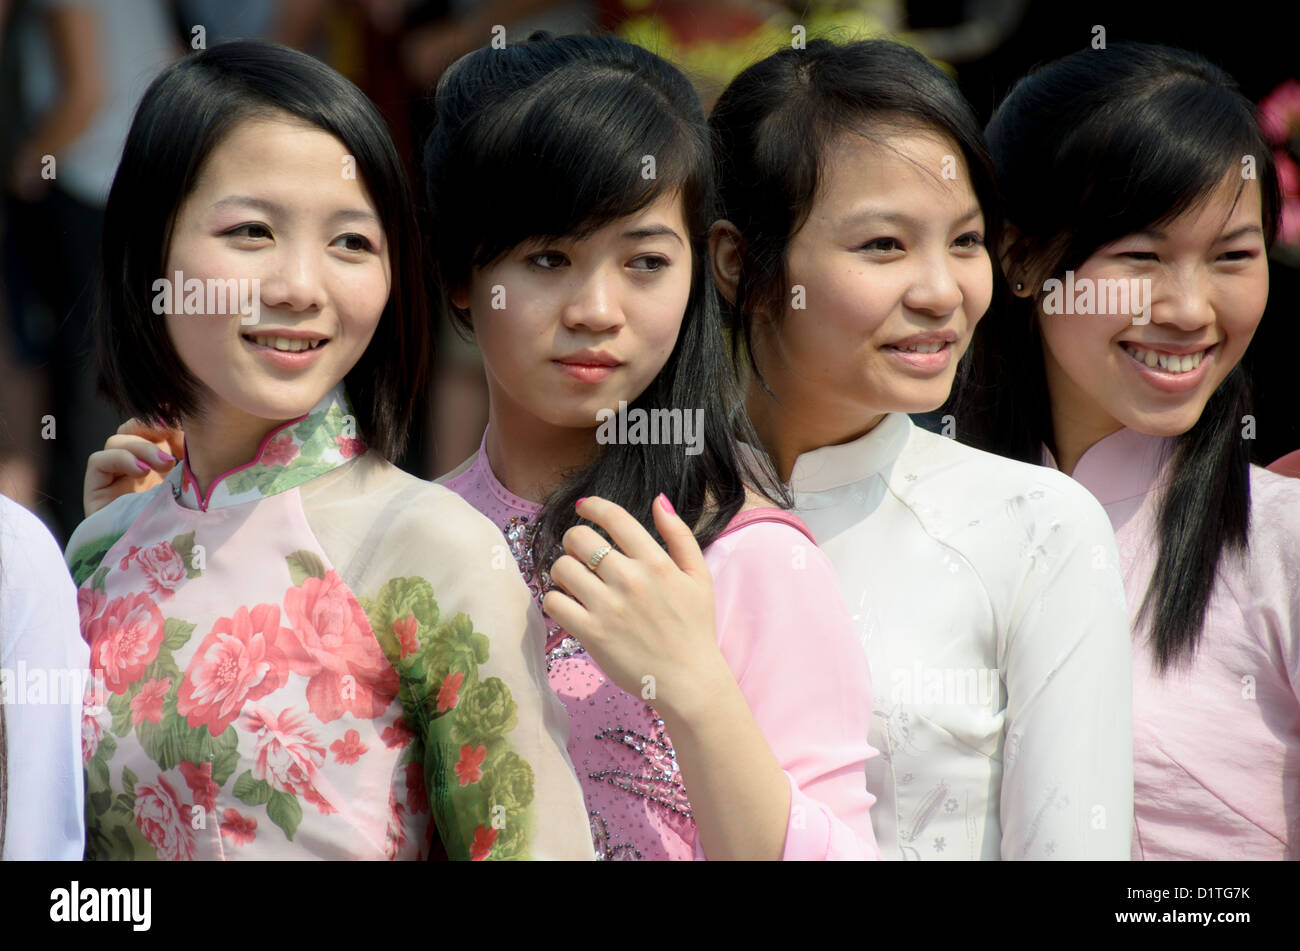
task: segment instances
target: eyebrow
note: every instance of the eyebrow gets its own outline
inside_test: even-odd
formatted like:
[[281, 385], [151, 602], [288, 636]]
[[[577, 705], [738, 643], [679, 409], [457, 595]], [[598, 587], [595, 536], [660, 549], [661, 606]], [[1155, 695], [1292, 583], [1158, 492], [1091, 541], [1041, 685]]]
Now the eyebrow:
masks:
[[633, 229], [623, 232], [622, 237], [626, 239], [638, 240], [658, 236], [670, 236], [676, 239], [678, 243], [684, 246], [685, 243], [675, 230], [667, 226], [659, 225]]
[[[252, 196], [235, 195], [223, 198], [213, 203], [212, 210], [222, 210], [232, 207], [249, 207], [257, 209], [274, 216], [287, 216], [287, 211], [283, 205], [273, 201]], [[327, 220], [331, 224], [338, 222], [357, 220], [366, 220], [380, 225], [379, 217], [369, 210], [356, 208], [346, 208], [335, 211]]]
[[[897, 225], [915, 226], [921, 223], [920, 219], [904, 214], [871, 207], [864, 207], [850, 214], [843, 220], [843, 224], [855, 224], [864, 220], [878, 220]], [[971, 208], [964, 214], [955, 220], [954, 224], [963, 224], [981, 216], [983, 210], [977, 205]]]
[[[1263, 235], [1262, 226], [1250, 224], [1241, 227], [1216, 239], [1214, 243], [1227, 243], [1248, 234], [1256, 234]], [[1134, 237], [1144, 237], [1159, 241], [1167, 239], [1167, 234], [1159, 229], [1148, 228], [1133, 232]]]

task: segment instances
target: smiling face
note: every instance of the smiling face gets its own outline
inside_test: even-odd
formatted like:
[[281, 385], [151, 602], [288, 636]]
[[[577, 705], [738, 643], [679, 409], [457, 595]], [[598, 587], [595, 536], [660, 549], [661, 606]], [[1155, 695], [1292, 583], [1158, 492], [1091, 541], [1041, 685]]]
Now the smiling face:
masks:
[[598, 426], [597, 410], [636, 400], [662, 369], [676, 342], [691, 291], [692, 256], [680, 193], [664, 194], [637, 214], [613, 221], [579, 242], [567, 239], [531, 242], [515, 247], [491, 265], [474, 271], [469, 287], [452, 295], [453, 304], [471, 311], [476, 340], [483, 353], [494, 417], [529, 420], [553, 427], [593, 430]]
[[[930, 411], [943, 403], [951, 389], [957, 364], [992, 296], [992, 267], [984, 245], [984, 220], [960, 149], [944, 136], [920, 129], [902, 129], [872, 140], [846, 133], [827, 152], [822, 179], [809, 216], [787, 247], [786, 270], [791, 286], [784, 315], [776, 329], [755, 327], [755, 352], [759, 368], [783, 404], [813, 407], [824, 422], [819, 444], [847, 439], [873, 426], [882, 413]], [[803, 309], [795, 306], [800, 286], [805, 296]]]
[[262, 420], [278, 422], [304, 415], [354, 366], [370, 342], [388, 299], [391, 278], [385, 235], [374, 206], [358, 177], [345, 175], [347, 150], [336, 137], [288, 117], [247, 119], [237, 124], [209, 154], [194, 188], [176, 213], [164, 277], [173, 282], [178, 270], [184, 281], [246, 279], [258, 287], [259, 321], [251, 324], [249, 311], [226, 306], [222, 315], [171, 313], [165, 318], [168, 334], [187, 369], [200, 382], [200, 417], [207, 423], [257, 427]]
[[1204, 202], [1171, 220], [1109, 243], [1095, 252], [1075, 273], [1076, 288], [1082, 280], [1150, 281], [1149, 323], [1134, 324], [1130, 315], [1042, 314], [1038, 317], [1057, 442], [1078, 452], [1123, 426], [1151, 435], [1173, 436], [1193, 428], [1210, 397], [1241, 358], [1262, 316], [1268, 293], [1268, 269], [1261, 223], [1260, 191], [1256, 180], [1245, 181], [1233, 170]]

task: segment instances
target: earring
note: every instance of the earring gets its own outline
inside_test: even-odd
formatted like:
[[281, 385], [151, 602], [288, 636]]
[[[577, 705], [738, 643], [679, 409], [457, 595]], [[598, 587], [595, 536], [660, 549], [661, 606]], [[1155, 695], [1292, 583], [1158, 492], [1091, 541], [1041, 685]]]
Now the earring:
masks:
[[1024, 284], [1018, 281], [1015, 286], [1016, 291], [1023, 291], [1024, 287]]

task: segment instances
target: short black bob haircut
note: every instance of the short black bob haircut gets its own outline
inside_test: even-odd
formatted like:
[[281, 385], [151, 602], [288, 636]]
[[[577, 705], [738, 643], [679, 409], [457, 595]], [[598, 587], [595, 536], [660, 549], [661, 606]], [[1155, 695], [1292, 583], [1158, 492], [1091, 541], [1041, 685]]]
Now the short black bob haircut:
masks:
[[[1272, 149], [1258, 125], [1254, 108], [1227, 73], [1195, 53], [1153, 44], [1117, 43], [1102, 51], [1086, 49], [1035, 70], [1019, 81], [993, 115], [986, 132], [1011, 233], [1004, 251], [1013, 279], [1037, 290], [1029, 299], [1003, 296], [1009, 305], [977, 326], [969, 357], [959, 369], [952, 405], [963, 442], [1038, 465], [1043, 445], [1056, 451], [1037, 314], [1044, 280], [1077, 268], [1108, 242], [1170, 220], [1198, 206], [1252, 155], [1261, 196], [1261, 215], [1266, 247], [1274, 241], [1281, 204]], [[1138, 616], [1150, 622], [1152, 655], [1161, 671], [1192, 660], [1223, 557], [1248, 549], [1250, 453], [1238, 427], [1251, 409], [1250, 384], [1240, 363], [1214, 392], [1195, 426], [1173, 439], [1172, 480], [1162, 492], [1158, 517], [1159, 555]]]
[[[832, 144], [845, 134], [861, 135], [889, 148], [884, 138], [892, 132], [915, 130], [938, 133], [951, 140], [962, 154], [985, 222], [986, 247], [995, 248], [1001, 224], [993, 167], [976, 116], [951, 78], [918, 51], [894, 41], [877, 39], [838, 44], [826, 39], [809, 40], [805, 49], [786, 48], [748, 67], [731, 82], [716, 103], [709, 119], [718, 166], [721, 213], [743, 236], [740, 277], [730, 319], [737, 359], [747, 359], [761, 382], [761, 369], [754, 364], [752, 336], [759, 321], [778, 322], [790, 293], [785, 260], [791, 240], [811, 214]], [[998, 276], [997, 256], [990, 253], [996, 285]]]
[[384, 121], [364, 94], [343, 76], [312, 57], [286, 47], [259, 41], [232, 41], [192, 55], [168, 67], [149, 86], [135, 114], [106, 206], [102, 238], [100, 298], [94, 322], [101, 391], [128, 414], [173, 426], [199, 411], [199, 384], [182, 363], [161, 320], [151, 309], [153, 281], [164, 275], [176, 212], [195, 186], [206, 159], [226, 134], [243, 120], [284, 114], [335, 135], [355, 159], [357, 172], [377, 210], [388, 242], [392, 278], [389, 298], [370, 344], [344, 379], [357, 418], [358, 436], [391, 460], [402, 454], [410, 420], [426, 384], [432, 349], [413, 192]]

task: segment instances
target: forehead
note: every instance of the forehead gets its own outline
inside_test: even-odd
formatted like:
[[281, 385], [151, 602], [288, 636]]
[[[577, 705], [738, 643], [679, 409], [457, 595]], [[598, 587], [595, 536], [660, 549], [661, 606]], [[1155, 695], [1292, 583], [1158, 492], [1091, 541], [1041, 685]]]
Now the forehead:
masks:
[[1259, 222], [1262, 215], [1262, 197], [1258, 179], [1244, 177], [1240, 169], [1234, 166], [1229, 168], [1216, 187], [1194, 204], [1158, 227], [1159, 231], [1169, 234], [1218, 233], [1231, 227]]
[[849, 198], [853, 192], [887, 193], [884, 198], [905, 192], [920, 200], [948, 199], [968, 202], [973, 193], [963, 152], [952, 139], [934, 129], [890, 126], [870, 129], [861, 133], [846, 131], [835, 136], [826, 149], [820, 168], [819, 194], [838, 200]]

